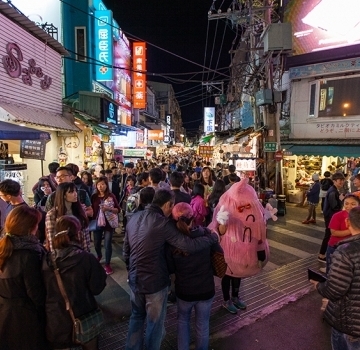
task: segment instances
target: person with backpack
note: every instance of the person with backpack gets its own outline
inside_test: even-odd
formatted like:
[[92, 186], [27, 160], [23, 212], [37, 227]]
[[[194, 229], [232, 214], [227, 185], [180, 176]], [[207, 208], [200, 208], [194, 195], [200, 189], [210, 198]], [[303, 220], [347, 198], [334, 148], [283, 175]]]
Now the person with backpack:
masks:
[[324, 204], [326, 195], [326, 193], [328, 190], [333, 184], [333, 182], [330, 177], [331, 177], [331, 173], [329, 171], [325, 171], [327, 172], [324, 172], [324, 178], [320, 180], [320, 192], [319, 196], [321, 199], [321, 210], [323, 211]]

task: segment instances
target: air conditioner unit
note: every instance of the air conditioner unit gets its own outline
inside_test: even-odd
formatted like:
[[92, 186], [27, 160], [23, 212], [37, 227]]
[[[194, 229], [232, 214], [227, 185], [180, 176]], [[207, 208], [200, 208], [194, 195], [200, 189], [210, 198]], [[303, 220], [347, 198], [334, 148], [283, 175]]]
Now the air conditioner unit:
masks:
[[262, 89], [257, 92], [256, 91], [255, 98], [256, 106], [258, 106], [269, 105], [273, 103], [273, 93], [271, 89]]

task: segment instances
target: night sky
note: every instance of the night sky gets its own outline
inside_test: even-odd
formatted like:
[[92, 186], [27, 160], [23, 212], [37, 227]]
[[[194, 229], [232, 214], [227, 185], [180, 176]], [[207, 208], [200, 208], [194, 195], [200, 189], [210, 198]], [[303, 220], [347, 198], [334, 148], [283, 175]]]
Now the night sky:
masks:
[[[228, 78], [212, 72], [203, 72], [205, 50], [207, 46], [205, 66], [229, 75], [228, 67], [230, 63], [229, 51], [232, 47], [232, 43], [236, 36], [230, 22], [225, 20], [216, 20], [208, 21], [208, 12], [212, 4], [212, 0], [194, 0], [188, 1], [178, 0], [103, 0], [106, 6], [113, 11], [115, 19], [130, 40], [134, 37], [147, 41], [147, 62], [148, 80], [160, 81], [172, 84], [181, 108], [183, 124], [189, 134], [197, 129], [203, 117], [203, 106], [214, 106], [214, 97], [206, 91], [200, 82], [212, 80], [228, 82]], [[223, 2], [222, 8], [224, 13], [231, 2], [218, 0], [214, 3], [217, 10]], [[165, 52], [151, 45], [152, 44], [200, 65], [193, 64]], [[185, 75], [177, 75], [180, 73], [189, 73]], [[181, 79], [177, 81], [167, 79]]]

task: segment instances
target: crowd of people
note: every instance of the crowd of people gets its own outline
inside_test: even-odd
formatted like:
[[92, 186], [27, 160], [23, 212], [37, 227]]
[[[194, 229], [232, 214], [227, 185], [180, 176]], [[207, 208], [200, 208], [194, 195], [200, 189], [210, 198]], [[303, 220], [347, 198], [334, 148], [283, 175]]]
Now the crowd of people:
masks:
[[[81, 171], [75, 163], [60, 167], [56, 162], [49, 164], [49, 174], [41, 178], [33, 188], [35, 206], [30, 206], [23, 200], [20, 185], [11, 179], [0, 182], [1, 239], [0, 243], [0, 349], [66, 349], [74, 346], [72, 319], [54, 272], [59, 271], [76, 318], [98, 309], [95, 297], [106, 287], [106, 276], [114, 272], [111, 265], [112, 241], [115, 230], [124, 235], [123, 256], [127, 267], [132, 312], [125, 349], [159, 349], [164, 336], [167, 300], [176, 301], [178, 313], [178, 350], [190, 349], [190, 313], [195, 309], [195, 349], [208, 349], [210, 311], [215, 292], [211, 255], [215, 252], [223, 253], [228, 267], [221, 281], [224, 308], [233, 315], [247, 307], [239, 295], [241, 278], [256, 274], [268, 260], [269, 249], [266, 241], [265, 210], [259, 201], [251, 180], [240, 181], [234, 166], [212, 165], [194, 156], [162, 157], [152, 161], [139, 160], [135, 163], [111, 162], [109, 168], [97, 174], [90, 169]], [[336, 173], [323, 179], [313, 175], [314, 184], [308, 192], [309, 212], [304, 224], [316, 223], [316, 207], [320, 200], [320, 191], [325, 192], [322, 209], [326, 226], [325, 236], [319, 254], [319, 260], [327, 262], [328, 281], [317, 285], [318, 291], [329, 300], [324, 316], [334, 328], [334, 334], [339, 338], [342, 333], [355, 337], [360, 335], [349, 326], [339, 327], [336, 314], [339, 304], [345, 305], [344, 318], [360, 313], [360, 307], [351, 303], [348, 311], [346, 284], [358, 279], [357, 262], [354, 252], [360, 227], [359, 197], [357, 193], [344, 195], [341, 191], [344, 183], [344, 174]], [[234, 259], [243, 259], [246, 254], [230, 255], [228, 248], [239, 229], [243, 235], [256, 242], [253, 261], [245, 261], [246, 270], [233, 268]], [[345, 267], [349, 269], [339, 291], [335, 288], [336, 278]], [[81, 345], [83, 349], [92, 350], [98, 348], [96, 337]], [[360, 175], [355, 175], [354, 184], [360, 184]], [[343, 242], [350, 242], [351, 249]]]

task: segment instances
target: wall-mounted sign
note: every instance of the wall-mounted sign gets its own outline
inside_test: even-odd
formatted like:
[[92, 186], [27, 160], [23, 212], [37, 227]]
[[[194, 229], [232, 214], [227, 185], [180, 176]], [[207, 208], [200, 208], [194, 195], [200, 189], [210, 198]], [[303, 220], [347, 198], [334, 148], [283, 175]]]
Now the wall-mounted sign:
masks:
[[215, 131], [215, 108], [213, 107], [205, 107], [204, 110], [204, 130], [205, 134], [211, 133]]
[[20, 147], [20, 158], [28, 159], [32, 159], [45, 160], [46, 141], [44, 140], [21, 140]]
[[7, 74], [12, 78], [17, 78], [21, 76], [22, 81], [25, 85], [32, 86], [33, 84], [33, 78], [37, 78], [40, 79], [39, 86], [44, 90], [48, 90], [52, 82], [52, 78], [44, 74], [41, 67], [36, 66], [36, 62], [33, 58], [27, 59], [28, 67], [22, 66], [20, 62], [24, 60], [23, 54], [20, 48], [17, 44], [13, 43], [7, 43], [6, 47], [6, 51], [7, 55], [2, 56], [2, 63]]
[[165, 134], [170, 137], [170, 133], [172, 122], [172, 116], [171, 114], [167, 114], [166, 117], [166, 130]]
[[146, 108], [146, 42], [134, 42], [133, 45], [133, 67], [134, 71], [133, 76], [133, 94], [134, 108], [142, 109]]
[[146, 149], [124, 149], [123, 152], [123, 156], [126, 157], [141, 158], [145, 158], [146, 154]]
[[198, 152], [200, 157], [207, 158], [212, 158], [213, 156], [214, 147], [212, 146], [199, 146]]
[[96, 63], [96, 81], [113, 81], [113, 47], [112, 24], [112, 10], [104, 10], [102, 11], [95, 11], [95, 53], [97, 62]]
[[275, 142], [265, 142], [264, 147], [264, 151], [267, 152], [276, 152], [277, 150], [277, 143]]
[[117, 124], [117, 122], [118, 106], [114, 103], [102, 97], [101, 102], [101, 118], [103, 122], [111, 123], [112, 124]]
[[162, 130], [148, 130], [147, 133], [147, 139], [150, 140], [159, 141], [163, 141], [164, 139], [164, 131]]

